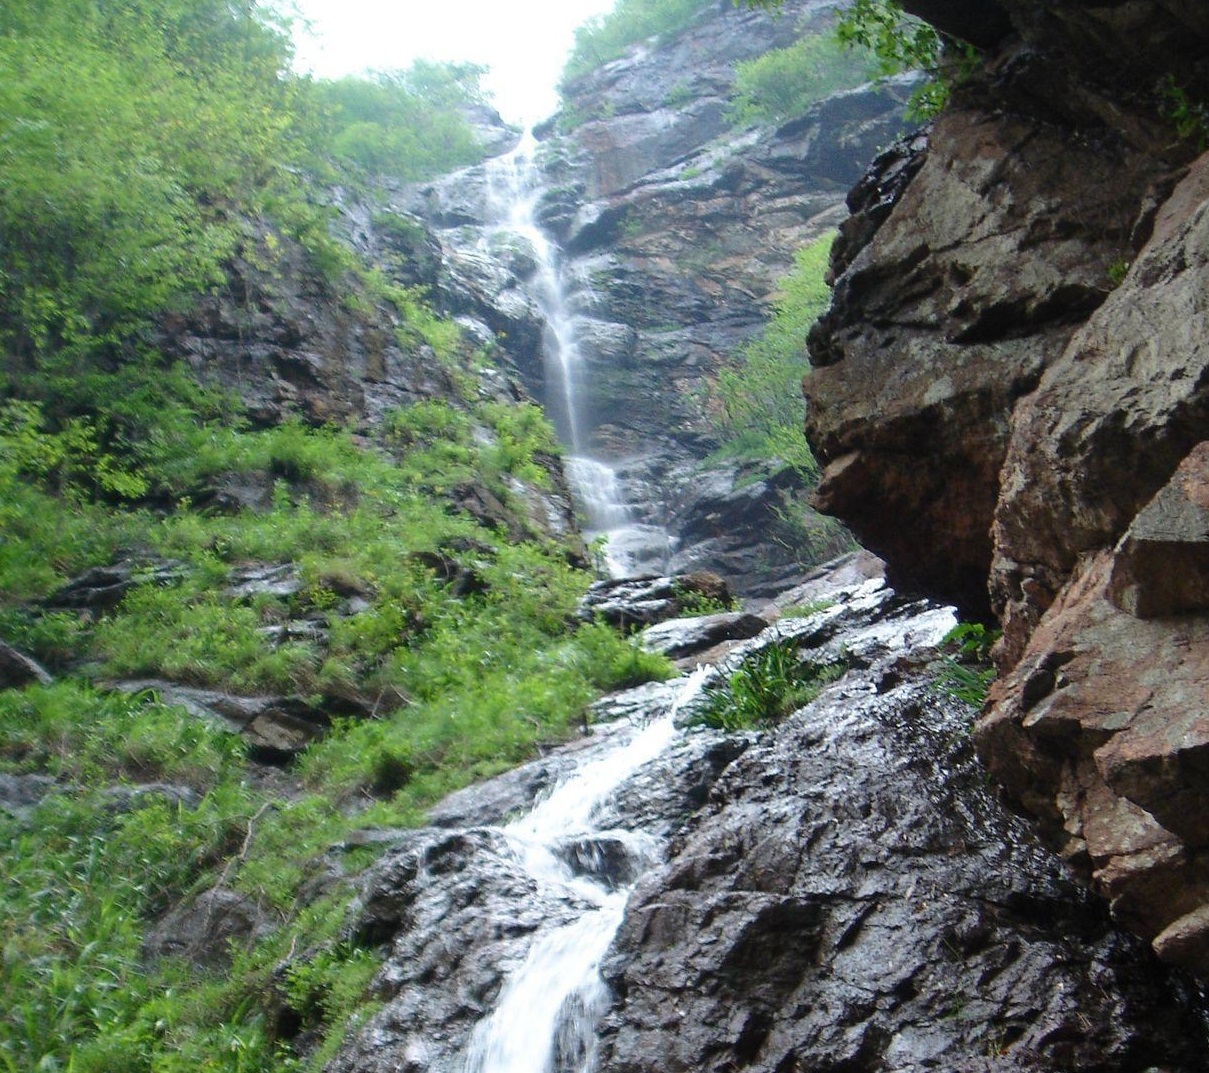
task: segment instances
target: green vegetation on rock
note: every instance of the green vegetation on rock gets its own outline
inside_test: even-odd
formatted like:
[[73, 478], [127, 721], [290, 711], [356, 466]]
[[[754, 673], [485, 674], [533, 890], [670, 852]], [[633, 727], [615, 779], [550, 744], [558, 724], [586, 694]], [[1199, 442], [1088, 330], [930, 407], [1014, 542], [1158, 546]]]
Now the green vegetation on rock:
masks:
[[761, 333], [741, 348], [734, 363], [719, 372], [710, 399], [715, 429], [723, 444], [720, 455], [755, 460], [775, 458], [799, 471], [809, 481], [817, 478], [818, 468], [802, 433], [801, 379], [809, 371], [805, 356], [805, 338], [810, 327], [827, 306], [831, 296], [824, 279], [832, 237], [827, 234], [797, 252], [794, 267], [779, 283], [772, 316]]
[[[363, 980], [371, 955], [335, 945], [343, 893], [317, 904], [304, 885], [320, 860], [353, 829], [414, 823], [426, 806], [451, 789], [515, 763], [583, 721], [587, 704], [603, 690], [669, 674], [669, 666], [601, 625], [570, 629], [575, 602], [589, 580], [556, 544], [510, 538], [456, 511], [458, 488], [482, 487], [507, 504], [552, 441], [548, 426], [530, 408], [511, 413], [495, 402], [462, 411], [434, 401], [395, 414], [381, 445], [363, 445], [339, 429], [312, 429], [295, 422], [258, 432], [212, 421], [141, 469], [141, 479], [176, 501], [172, 510], [106, 504], [86, 469], [48, 463], [63, 456], [62, 435], [42, 432], [27, 404], [13, 404], [0, 443], [0, 501], [5, 539], [0, 557], [0, 636], [76, 678], [0, 693], [0, 771], [54, 777], [56, 794], [26, 818], [0, 818], [11, 880], [0, 897], [6, 939], [5, 994], [21, 997], [0, 1020], [0, 1059], [16, 1070], [29, 1055], [49, 1068], [132, 1069], [268, 1070], [285, 1067], [262, 1010], [278, 989], [273, 973], [300, 934], [314, 948], [290, 987], [338, 991], [345, 974]], [[343, 717], [293, 767], [300, 797], [283, 802], [245, 783], [240, 739], [145, 691], [132, 696], [98, 691], [86, 678], [163, 680], [245, 694], [284, 694], [322, 711], [351, 698], [373, 717]], [[170, 960], [149, 966], [140, 957], [140, 936], [153, 917], [182, 896], [217, 882], [282, 923], [264, 941], [248, 943], [231, 974], [213, 978]], [[75, 572], [127, 557], [148, 564], [119, 604], [102, 615], [41, 610], [41, 601]], [[268, 507], [215, 514], [190, 509], [190, 492], [228, 474], [272, 491]], [[295, 584], [284, 594], [241, 595], [232, 582], [250, 564], [284, 567]], [[335, 999], [314, 1027], [338, 1032], [351, 1007]], [[185, 787], [189, 799], [137, 789], [151, 781]], [[308, 918], [323, 910], [327, 931]]]
[[665, 37], [676, 33], [688, 25], [700, 11], [708, 5], [709, 0], [617, 0], [615, 7], [608, 13], [590, 19], [576, 29], [573, 48], [562, 73], [561, 84], [563, 88], [577, 78], [624, 54], [630, 46], [651, 38]]
[[987, 692], [996, 674], [991, 658], [992, 649], [1000, 634], [1000, 630], [988, 628], [980, 623], [960, 623], [946, 634], [940, 646], [949, 653], [941, 659], [934, 681], [934, 686], [938, 692], [953, 698], [974, 709], [981, 709], [985, 701]]
[[847, 668], [842, 662], [821, 664], [802, 660], [792, 641], [782, 640], [767, 645], [744, 659], [739, 666], [723, 680], [711, 683], [703, 693], [702, 701], [692, 712], [692, 722], [727, 731], [763, 728], [776, 723], [816, 698], [825, 685], [840, 678]]
[[881, 65], [866, 51], [848, 48], [832, 34], [812, 34], [803, 36], [789, 47], [771, 50], [752, 60], [738, 63], [735, 68], [735, 95], [731, 107], [732, 118], [737, 123], [774, 122], [803, 114], [811, 105], [835, 93], [862, 85], [881, 73]]
[[[0, 773], [41, 801], [2, 811], [0, 1071], [70, 1070], [74, 1073], [253, 1073], [321, 1067], [349, 1022], [367, 1009], [376, 956], [342, 935], [351, 879], [375, 854], [353, 844], [357, 830], [413, 824], [442, 793], [522, 760], [581, 725], [601, 691], [670, 674], [670, 665], [600, 625], [579, 625], [572, 612], [589, 581], [580, 549], [553, 536], [536, 506], [554, 483], [555, 434], [535, 406], [510, 403], [488, 352], [473, 348], [417, 287], [386, 277], [333, 236], [330, 182], [363, 187], [374, 170], [408, 179], [472, 159], [477, 152], [460, 112], [478, 99], [478, 69], [419, 66], [404, 74], [327, 84], [292, 76], [286, 29], [252, 0], [11, 0], [0, 15], [0, 639], [45, 663], [56, 682], [0, 690]], [[433, 397], [348, 426], [247, 413], [198, 355], [198, 371], [170, 361], [157, 346], [167, 320], [192, 315], [206, 300], [234, 300], [239, 331], [259, 312], [244, 285], [252, 275], [270, 289], [292, 273], [313, 284], [315, 301], [379, 324], [384, 339], [432, 373]], [[271, 756], [285, 771], [249, 762], [247, 741], [220, 720], [168, 700], [189, 688], [280, 701], [311, 736]], [[145, 944], [154, 922], [205, 893], [236, 903], [254, 924], [200, 962]], [[122, 578], [107, 601], [86, 606], [54, 599], [65, 583], [94, 568]]]
[[832, 237], [825, 235], [796, 252], [794, 267], [779, 283], [772, 316], [760, 334], [741, 347], [734, 360], [718, 373], [705, 404], [719, 445], [711, 456], [712, 460], [734, 459], [763, 475], [787, 474], [792, 478], [781, 492], [780, 527], [797, 552], [817, 563], [852, 548], [852, 539], [836, 521], [810, 511], [805, 498], [818, 481], [819, 467], [803, 434], [802, 379], [809, 369], [805, 354], [806, 334], [831, 300], [825, 277]]
[[974, 47], [950, 41], [924, 21], [906, 13], [898, 0], [852, 0], [851, 4], [844, 10], [837, 25], [837, 39], [847, 47], [863, 49], [875, 59], [879, 75], [888, 76], [907, 71], [919, 71], [929, 77], [912, 92], [907, 114], [918, 119], [927, 119], [937, 115], [947, 101], [952, 83], [966, 76], [977, 60], [978, 54]]
[[486, 69], [472, 64], [438, 64], [418, 59], [407, 71], [379, 72], [367, 77], [347, 77], [333, 81], [313, 83], [312, 90], [319, 103], [329, 150], [337, 159], [353, 163], [367, 172], [408, 180], [425, 178], [480, 160], [483, 153], [462, 114], [463, 107], [486, 102], [479, 82]]

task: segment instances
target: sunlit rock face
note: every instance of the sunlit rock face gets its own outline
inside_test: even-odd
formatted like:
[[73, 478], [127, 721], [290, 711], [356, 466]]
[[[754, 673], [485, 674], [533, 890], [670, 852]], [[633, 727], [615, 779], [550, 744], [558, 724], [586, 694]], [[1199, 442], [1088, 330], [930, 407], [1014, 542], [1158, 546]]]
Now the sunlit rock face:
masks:
[[[988, 50], [984, 68], [960, 88], [926, 139], [884, 157], [856, 189], [836, 257], [834, 303], [810, 339], [807, 432], [826, 467], [818, 498], [884, 558], [900, 583], [956, 601], [971, 614], [996, 617], [1003, 626], [1000, 681], [974, 737], [989, 767], [1108, 899], [1114, 912], [1172, 961], [1209, 973], [1209, 898], [1201, 759], [1209, 694], [1200, 667], [1206, 657], [1204, 439], [1209, 407], [1209, 223], [1209, 160], [1197, 159], [1199, 134], [1175, 122], [1182, 102], [1206, 100], [1209, 19], [1198, 3], [1145, 3], [1096, 7], [1000, 0], [977, 30]], [[907, 6], [952, 28], [962, 6], [921, 1]]]

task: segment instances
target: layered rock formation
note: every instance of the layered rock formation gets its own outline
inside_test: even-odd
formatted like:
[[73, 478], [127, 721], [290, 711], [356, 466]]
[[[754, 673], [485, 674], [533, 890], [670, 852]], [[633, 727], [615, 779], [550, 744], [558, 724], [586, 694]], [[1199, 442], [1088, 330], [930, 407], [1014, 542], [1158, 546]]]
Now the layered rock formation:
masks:
[[1013, 798], [1028, 807], [1066, 857], [1091, 877], [1117, 914], [1168, 959], [1209, 973], [1209, 834], [1201, 757], [1209, 743], [1209, 697], [1200, 668], [1206, 657], [1205, 419], [1209, 416], [1209, 335], [1206, 331], [1209, 160], [1197, 158], [1209, 96], [1209, 16], [1193, 3], [1048, 4], [1000, 0], [971, 23], [954, 22], [959, 4], [905, 4], [987, 49], [983, 68], [961, 86], [929, 134], [882, 157], [854, 192], [835, 257], [835, 302], [810, 339], [807, 432], [826, 468], [818, 499], [888, 561], [898, 581], [955, 600], [972, 614], [999, 618], [1001, 678], [975, 733], [982, 756]]
[[[767, 583], [800, 557], [801, 531], [784, 526], [779, 512], [793, 476], [720, 463], [704, 474], [699, 463], [717, 444], [708, 418], [710, 381], [767, 319], [778, 280], [790, 269], [794, 252], [841, 220], [843, 193], [877, 149], [897, 135], [908, 88], [897, 84], [839, 94], [778, 127], [736, 126], [730, 110], [736, 64], [827, 26], [835, 5], [823, 0], [789, 0], [778, 17], [727, 2], [705, 6], [695, 22], [671, 40], [638, 47], [569, 85], [564, 111], [543, 129], [537, 155], [543, 191], [535, 208], [536, 221], [561, 250], [560, 270], [583, 364], [577, 375], [586, 450], [613, 465], [640, 522], [668, 529], [675, 552], [658, 566], [673, 571], [708, 569], [724, 574], [745, 592]], [[396, 208], [427, 221], [443, 251], [436, 291], [472, 334], [507, 353], [529, 390], [555, 410], [561, 406], [542, 359], [542, 320], [532, 295], [533, 252], [498, 236], [498, 169], [490, 163], [398, 195]]]

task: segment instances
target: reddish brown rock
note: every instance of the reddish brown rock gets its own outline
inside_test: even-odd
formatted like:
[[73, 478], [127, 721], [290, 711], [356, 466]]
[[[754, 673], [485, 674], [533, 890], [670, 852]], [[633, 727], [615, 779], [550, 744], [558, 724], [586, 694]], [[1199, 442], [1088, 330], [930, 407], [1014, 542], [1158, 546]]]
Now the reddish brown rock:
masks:
[[[843, 519], [869, 549], [887, 559], [896, 583], [924, 589], [984, 614], [991, 553], [990, 529], [1014, 403], [1035, 387], [1045, 368], [1061, 355], [1075, 327], [1108, 295], [1107, 267], [1125, 241], [1151, 174], [1145, 159], [1122, 145], [1078, 142], [1066, 128], [1005, 118], [971, 107], [943, 116], [932, 133], [927, 159], [866, 248], [856, 251], [843, 242], [834, 257], [847, 268], [836, 282], [832, 307], [810, 336], [813, 371], [805, 380], [808, 437], [825, 469], [817, 497], [820, 508]], [[881, 184], [867, 179], [861, 189], [876, 192]], [[864, 238], [867, 229], [852, 227], [847, 232]], [[872, 211], [884, 212], [883, 202], [873, 199]]]
[[1140, 617], [1153, 617], [1209, 610], [1209, 440], [1194, 448], [1169, 483], [1135, 519], [1117, 551], [1110, 587], [1110, 597], [1121, 609]]
[[[1013, 663], [1029, 633], [1082, 554], [1113, 545], [1209, 427], [1209, 295], [1203, 267], [1209, 254], [1209, 159], [1202, 158], [1180, 184], [1156, 220], [1154, 234], [1122, 283], [1071, 340], [1069, 347], [1015, 412], [994, 530], [996, 553], [991, 579], [993, 600], [1005, 623], [1005, 663]], [[1145, 558], [1148, 539], [1139, 534], [1134, 553]]]
[[[890, 576], [982, 612], [991, 608], [1005, 629], [997, 656], [1003, 673], [975, 731], [981, 756], [1014, 800], [1036, 816], [1053, 844], [1094, 882], [1119, 920], [1140, 932], [1166, 960], [1209, 976], [1209, 156], [1199, 159], [1195, 124], [1176, 124], [1209, 98], [1209, 15], [1190, 0], [1103, 5], [997, 0], [1013, 25], [933, 129], [925, 163], [905, 167], [901, 155], [855, 190], [833, 263], [837, 276], [833, 307], [812, 333], [806, 431], [826, 468], [818, 498], [887, 561]], [[940, 19], [954, 4], [907, 4]]]
[[976, 742], [987, 765], [1015, 797], [1041, 818], [1050, 838], [1074, 864], [1088, 871], [1120, 920], [1154, 941], [1160, 955], [1180, 951], [1177, 959], [1205, 971], [1209, 961], [1194, 961], [1188, 921], [1160, 943], [1157, 938], [1189, 914], [1209, 907], [1209, 620], [1202, 616], [1143, 621], [1118, 608], [1111, 598], [1116, 555], [1103, 551], [1086, 562], [1041, 621], [1016, 669], [993, 687], [989, 707], [975, 731]]

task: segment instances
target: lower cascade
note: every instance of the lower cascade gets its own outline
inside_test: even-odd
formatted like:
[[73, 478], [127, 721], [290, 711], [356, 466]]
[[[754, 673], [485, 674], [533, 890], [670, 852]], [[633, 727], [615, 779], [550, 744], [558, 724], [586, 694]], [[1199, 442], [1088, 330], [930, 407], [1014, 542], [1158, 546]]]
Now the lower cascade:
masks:
[[[1202, 1070], [1206, 1039], [1195, 986], [1156, 962], [996, 798], [971, 753], [968, 707], [935, 686], [940, 642], [955, 622], [952, 610], [897, 596], [858, 555], [787, 595], [757, 637], [715, 645], [726, 616], [667, 621], [650, 630], [648, 644], [682, 651], [704, 635], [712, 647], [680, 661], [706, 664], [690, 676], [618, 692], [596, 705], [593, 732], [521, 768], [452, 795], [432, 810], [428, 829], [397, 833], [397, 844], [366, 875], [352, 937], [388, 950], [373, 987], [382, 1007], [345, 1042], [329, 1073], [643, 1073], [840, 1068], [879, 1073], [937, 1070]], [[840, 676], [783, 721], [726, 731], [700, 724], [703, 707], [741, 678], [751, 684], [773, 650]]]
[[512, 1073], [519, 1070], [585, 1072], [593, 1066], [595, 1022], [607, 1004], [607, 992], [599, 975], [599, 965], [622, 919], [625, 899], [634, 878], [657, 858], [658, 844], [651, 836], [619, 829], [600, 830], [596, 824], [603, 803], [634, 771], [656, 760], [673, 741], [678, 707], [695, 695], [706, 672], [701, 670], [683, 681], [668, 710], [628, 740], [616, 741], [604, 755], [580, 768], [526, 816], [502, 829], [532, 877], [557, 898], [562, 891], [587, 905], [580, 918], [536, 940], [523, 964], [508, 978], [495, 1011], [474, 1030], [464, 1069], [469, 1073]]

